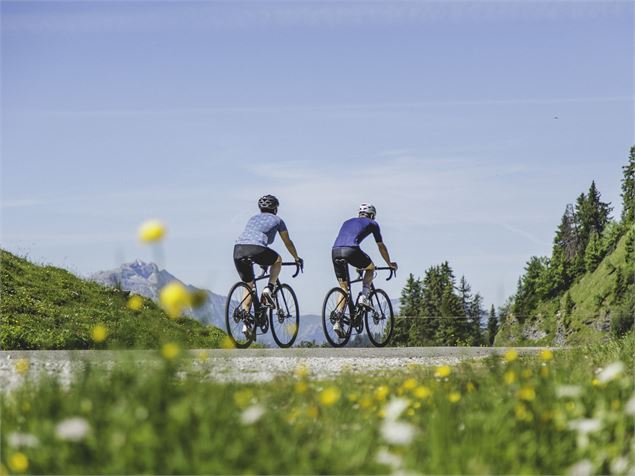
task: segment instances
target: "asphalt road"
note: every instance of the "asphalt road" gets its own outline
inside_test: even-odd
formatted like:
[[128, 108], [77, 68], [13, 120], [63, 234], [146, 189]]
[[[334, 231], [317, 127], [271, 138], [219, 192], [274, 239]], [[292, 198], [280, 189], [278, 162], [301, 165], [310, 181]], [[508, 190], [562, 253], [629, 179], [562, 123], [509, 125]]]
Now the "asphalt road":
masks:
[[[464, 360], [484, 358], [489, 355], [506, 353], [507, 348], [455, 347], [413, 347], [409, 348], [302, 348], [280, 349], [209, 349], [188, 351], [186, 357], [191, 359], [194, 367], [202, 371], [206, 378], [222, 381], [268, 381], [278, 375], [293, 371], [297, 366], [305, 366], [313, 377], [320, 379], [327, 378], [342, 372], [365, 372], [404, 369], [411, 365], [433, 366], [442, 365], [456, 365]], [[157, 364], [160, 358], [157, 351], [123, 351], [77, 350], [73, 351], [0, 351], [0, 389], [11, 389], [25, 378], [16, 371], [16, 364], [21, 358], [29, 361], [29, 376], [37, 376], [43, 371], [59, 377], [63, 383], [69, 382], [74, 372], [82, 368], [83, 362], [89, 361], [94, 365], [108, 368], [123, 360], [131, 361], [140, 366], [152, 366]], [[543, 348], [532, 347], [528, 348], [515, 348], [520, 354], [537, 352]]]

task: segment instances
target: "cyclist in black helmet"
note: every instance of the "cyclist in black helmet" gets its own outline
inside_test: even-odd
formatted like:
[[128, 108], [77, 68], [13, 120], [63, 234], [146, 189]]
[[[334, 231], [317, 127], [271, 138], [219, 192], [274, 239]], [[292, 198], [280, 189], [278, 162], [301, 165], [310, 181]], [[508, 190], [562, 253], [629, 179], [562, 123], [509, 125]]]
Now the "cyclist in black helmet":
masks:
[[[261, 213], [253, 216], [249, 219], [244, 230], [238, 238], [235, 244], [233, 255], [235, 265], [241, 280], [253, 288], [254, 284], [254, 275], [253, 266], [244, 258], [249, 258], [256, 264], [270, 267], [270, 276], [268, 286], [261, 292], [261, 298], [265, 304], [273, 307], [275, 305], [272, 297], [272, 293], [280, 272], [282, 260], [277, 252], [268, 247], [274, 240], [278, 232], [287, 249], [297, 263], [302, 264], [303, 260], [299, 257], [294, 244], [291, 240], [285, 223], [277, 214], [279, 203], [278, 199], [272, 195], [265, 195], [258, 200], [258, 206]], [[246, 308], [250, 307], [251, 301], [245, 301]]]

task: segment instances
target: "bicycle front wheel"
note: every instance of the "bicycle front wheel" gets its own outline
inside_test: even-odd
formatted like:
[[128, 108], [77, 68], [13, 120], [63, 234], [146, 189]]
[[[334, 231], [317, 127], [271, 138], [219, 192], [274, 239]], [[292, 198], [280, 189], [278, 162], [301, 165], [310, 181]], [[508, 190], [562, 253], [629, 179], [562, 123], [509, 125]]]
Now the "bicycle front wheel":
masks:
[[274, 340], [279, 347], [284, 348], [290, 347], [295, 341], [298, 334], [299, 324], [299, 310], [297, 298], [292, 288], [286, 284], [282, 284], [276, 290], [273, 297], [276, 304], [276, 309], [270, 310], [270, 320], [272, 335]]
[[330, 345], [334, 347], [341, 347], [346, 345], [350, 338], [352, 330], [352, 325], [350, 313], [348, 307], [348, 295], [340, 288], [333, 288], [327, 294], [324, 301], [322, 313], [322, 323], [325, 336]]
[[372, 308], [365, 312], [365, 322], [369, 338], [372, 344], [377, 347], [383, 347], [387, 345], [391, 339], [394, 328], [394, 316], [391, 302], [386, 292], [380, 289], [374, 289], [369, 298]]
[[227, 333], [234, 345], [238, 348], [246, 348], [250, 346], [255, 336], [255, 317], [254, 306], [255, 294], [251, 288], [246, 284], [242, 282], [237, 282], [231, 289], [227, 298], [225, 312], [225, 320]]

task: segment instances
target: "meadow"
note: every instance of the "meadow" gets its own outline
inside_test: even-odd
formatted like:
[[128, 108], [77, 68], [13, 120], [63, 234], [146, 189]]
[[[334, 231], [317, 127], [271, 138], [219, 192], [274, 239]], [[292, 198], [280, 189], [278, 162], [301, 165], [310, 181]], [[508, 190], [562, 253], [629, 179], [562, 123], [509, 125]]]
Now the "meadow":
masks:
[[165, 344], [157, 353], [158, 365], [148, 369], [123, 360], [109, 370], [86, 366], [67, 387], [48, 377], [31, 375], [27, 359], [15, 363], [24, 380], [18, 388], [1, 396], [2, 426], [1, 438], [2, 473], [63, 474], [129, 474], [134, 473], [181, 474], [373, 474], [397, 472], [448, 474], [557, 474], [629, 474], [635, 470], [633, 354], [635, 341], [631, 336], [592, 347], [553, 351], [545, 350], [538, 355], [520, 357], [512, 349], [503, 356], [465, 363], [457, 367], [412, 367], [403, 372], [366, 374], [353, 373], [328, 380], [315, 380], [304, 367], [265, 384], [223, 383], [203, 379], [196, 363], [206, 355], [185, 351], [175, 344]]

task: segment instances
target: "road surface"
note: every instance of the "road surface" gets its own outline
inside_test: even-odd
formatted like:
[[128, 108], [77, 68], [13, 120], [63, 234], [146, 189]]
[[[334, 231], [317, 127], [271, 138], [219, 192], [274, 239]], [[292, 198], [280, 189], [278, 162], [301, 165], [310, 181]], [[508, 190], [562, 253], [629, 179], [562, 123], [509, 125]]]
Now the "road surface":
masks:
[[[490, 355], [505, 353], [509, 348], [453, 347], [411, 347], [407, 348], [343, 348], [339, 349], [325, 348], [261, 349], [209, 349], [188, 351], [186, 358], [191, 359], [194, 367], [202, 371], [206, 378], [221, 381], [257, 382], [270, 380], [278, 375], [293, 371], [297, 366], [306, 366], [313, 378], [322, 379], [344, 372], [362, 372], [406, 369], [411, 365], [433, 366], [444, 365], [456, 365], [462, 361], [470, 359], [480, 359]], [[68, 383], [75, 371], [81, 368], [86, 360], [97, 366], [111, 368], [117, 361], [128, 360], [140, 366], [154, 366], [160, 361], [159, 352], [147, 350], [113, 351], [91, 350], [70, 351], [0, 351], [0, 388], [6, 390], [14, 387], [25, 378], [16, 371], [16, 363], [22, 359], [29, 360], [29, 376], [37, 376], [43, 371], [59, 377], [62, 382]], [[535, 353], [543, 348], [514, 348], [520, 353]]]

